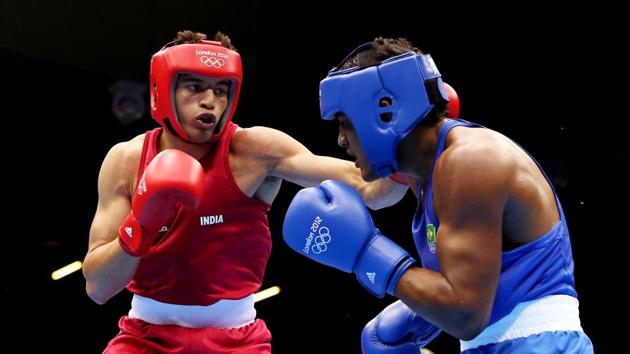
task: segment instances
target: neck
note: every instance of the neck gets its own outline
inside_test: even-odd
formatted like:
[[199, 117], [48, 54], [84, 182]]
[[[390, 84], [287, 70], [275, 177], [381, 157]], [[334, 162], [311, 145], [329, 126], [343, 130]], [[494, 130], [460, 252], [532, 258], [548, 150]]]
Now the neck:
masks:
[[422, 124], [417, 125], [401, 142], [398, 148], [398, 157], [400, 164], [400, 171], [411, 176], [416, 179], [422, 184], [427, 183], [433, 171], [433, 161], [439, 136], [440, 129], [444, 123], [444, 119], [430, 126], [426, 126]]
[[158, 149], [160, 152], [167, 149], [177, 149], [185, 152], [196, 159], [201, 160], [211, 149], [212, 143], [200, 144], [196, 144], [188, 143], [177, 137], [176, 137], [166, 130], [164, 129], [159, 139], [158, 144]]

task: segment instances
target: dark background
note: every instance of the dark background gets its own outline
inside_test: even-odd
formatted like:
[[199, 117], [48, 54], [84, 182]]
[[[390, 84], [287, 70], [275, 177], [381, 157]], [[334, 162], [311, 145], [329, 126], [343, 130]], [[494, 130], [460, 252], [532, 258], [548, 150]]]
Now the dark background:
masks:
[[[623, 223], [627, 206], [628, 160], [626, 96], [623, 48], [627, 43], [620, 11], [603, 4], [551, 6], [529, 2], [505, 5], [464, 7], [443, 3], [389, 1], [378, 4], [321, 1], [307, 4], [268, 4], [262, 1], [80, 1], [62, 0], [50, 2], [0, 0], [0, 76], [4, 162], [5, 203], [9, 212], [4, 221], [2, 308], [6, 324], [2, 337], [17, 344], [21, 352], [99, 353], [117, 332], [117, 319], [129, 309], [130, 293], [122, 292], [102, 307], [88, 300], [80, 271], [58, 281], [51, 281], [50, 272], [75, 260], [82, 260], [87, 249], [88, 231], [97, 202], [96, 183], [101, 161], [111, 146], [155, 126], [146, 110], [143, 119], [125, 126], [113, 115], [111, 85], [121, 79], [148, 83], [149, 57], [183, 28], [212, 34], [219, 29], [231, 36], [243, 59], [245, 77], [241, 100], [234, 121], [242, 126], [263, 125], [286, 131], [318, 154], [345, 157], [336, 145], [336, 124], [318, 119], [318, 82], [352, 48], [377, 36], [404, 36], [433, 57], [445, 80], [457, 89], [462, 103], [462, 117], [496, 129], [522, 144], [547, 169], [561, 198], [572, 234], [577, 289], [580, 295], [582, 325], [601, 354], [626, 342], [615, 334], [608, 320], [627, 310], [615, 309], [627, 267], [614, 255], [629, 234]], [[298, 188], [286, 182], [269, 215], [275, 245], [263, 287], [280, 285], [281, 294], [257, 304], [258, 316], [266, 321], [272, 332], [275, 353], [360, 353], [359, 338], [364, 324], [395, 299], [371, 297], [352, 276], [311, 262], [287, 248], [281, 238], [281, 225], [287, 205]], [[410, 251], [414, 251], [409, 227], [416, 202], [410, 194], [397, 206], [373, 213], [377, 226]], [[445, 333], [429, 346], [438, 354], [458, 352], [458, 342]]]

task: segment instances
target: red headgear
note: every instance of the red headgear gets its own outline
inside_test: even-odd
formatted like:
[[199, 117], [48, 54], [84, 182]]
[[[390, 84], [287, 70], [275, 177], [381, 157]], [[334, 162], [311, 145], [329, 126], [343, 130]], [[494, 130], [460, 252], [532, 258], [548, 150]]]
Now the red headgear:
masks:
[[190, 143], [190, 139], [179, 123], [174, 106], [174, 96], [176, 84], [177, 74], [182, 73], [192, 74], [212, 78], [226, 79], [230, 81], [230, 90], [228, 94], [228, 104], [225, 111], [217, 123], [216, 132], [211, 141], [216, 141], [222, 134], [226, 125], [230, 122], [236, 109], [240, 93], [242, 78], [242, 67], [240, 55], [236, 52], [222, 46], [220, 42], [202, 40], [198, 43], [174, 45], [172, 41], [166, 45], [152, 57], [150, 71], [150, 87], [151, 115], [162, 127], [185, 141]]

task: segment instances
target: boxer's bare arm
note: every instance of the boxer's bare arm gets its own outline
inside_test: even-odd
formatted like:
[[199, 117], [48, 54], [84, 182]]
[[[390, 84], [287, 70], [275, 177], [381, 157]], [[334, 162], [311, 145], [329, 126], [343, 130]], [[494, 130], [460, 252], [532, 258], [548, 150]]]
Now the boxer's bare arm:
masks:
[[360, 169], [349, 161], [326, 156], [315, 155], [302, 144], [290, 136], [280, 131], [264, 127], [255, 127], [247, 129], [248, 138], [247, 149], [250, 153], [258, 154], [257, 158], [267, 162], [269, 175], [281, 178], [304, 187], [315, 186], [327, 179], [339, 180], [351, 186], [359, 192], [367, 205], [373, 209], [379, 209], [396, 203], [403, 197], [408, 187], [394, 182], [389, 179], [383, 179], [372, 182], [367, 182], [362, 178]]
[[118, 228], [131, 209], [130, 193], [132, 177], [131, 168], [135, 168], [128, 157], [129, 153], [127, 143], [122, 143], [113, 147], [104, 159], [98, 179], [98, 192], [99, 198], [96, 212], [91, 226], [88, 251], [84, 261], [83, 272], [86, 282], [86, 290], [89, 297], [97, 303], [102, 304], [119, 292], [128, 284], [136, 270], [139, 262], [139, 258], [130, 256], [122, 250], [117, 239], [118, 235]]

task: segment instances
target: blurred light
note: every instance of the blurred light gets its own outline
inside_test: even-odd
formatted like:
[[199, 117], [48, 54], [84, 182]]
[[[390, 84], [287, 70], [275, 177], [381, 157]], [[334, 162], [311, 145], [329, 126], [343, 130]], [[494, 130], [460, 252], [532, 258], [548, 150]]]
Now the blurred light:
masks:
[[276, 295], [280, 293], [280, 289], [278, 286], [274, 286], [272, 287], [271, 287], [261, 291], [254, 294], [254, 302], [257, 302], [268, 298]]
[[53, 272], [52, 273], [52, 278], [53, 280], [57, 280], [66, 276], [72, 273], [81, 269], [82, 267], [82, 262], [80, 261], [76, 261], [63, 267]]

